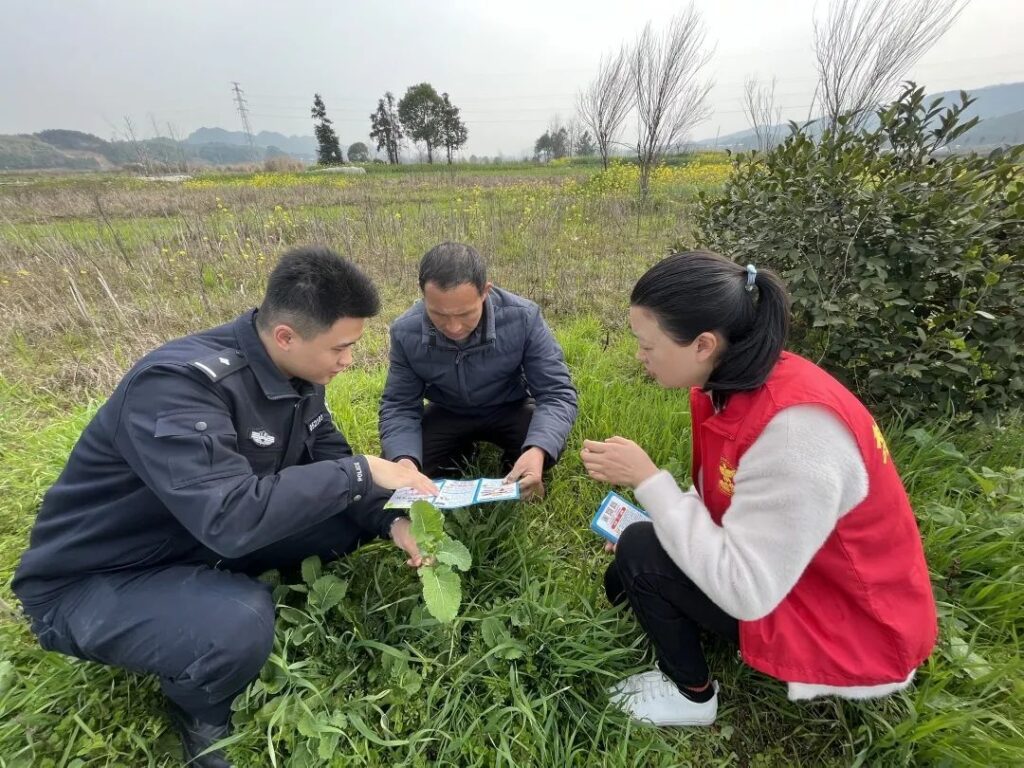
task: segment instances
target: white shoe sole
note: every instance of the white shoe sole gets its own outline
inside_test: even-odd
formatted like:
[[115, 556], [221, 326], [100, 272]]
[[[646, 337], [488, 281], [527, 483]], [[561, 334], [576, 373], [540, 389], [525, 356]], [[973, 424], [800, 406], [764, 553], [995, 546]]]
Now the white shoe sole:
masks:
[[631, 718], [632, 721], [640, 725], [651, 727], [708, 727], [714, 725], [716, 720], [717, 712], [716, 715], [710, 718], [700, 718], [676, 719], [669, 721], [655, 722], [651, 720], [643, 719]]

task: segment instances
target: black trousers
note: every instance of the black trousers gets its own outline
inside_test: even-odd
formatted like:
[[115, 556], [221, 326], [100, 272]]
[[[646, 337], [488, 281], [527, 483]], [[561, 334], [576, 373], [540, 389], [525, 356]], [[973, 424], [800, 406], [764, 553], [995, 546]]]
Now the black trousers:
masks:
[[[221, 561], [216, 567], [194, 563], [90, 575], [67, 587], [46, 603], [23, 605], [43, 649], [159, 677], [163, 692], [181, 708], [201, 721], [218, 724], [228, 721], [232, 701], [258, 675], [273, 647], [275, 610], [270, 587], [253, 577], [271, 568], [294, 569], [307, 556], [318, 555], [325, 562], [344, 556], [375, 537], [357, 526], [343, 513], [240, 559]], [[382, 505], [391, 494], [376, 488], [358, 504]]]
[[457, 414], [434, 404], [427, 404], [422, 421], [422, 472], [431, 478], [458, 470], [472, 462], [476, 443], [484, 442], [494, 444], [502, 451], [502, 472], [508, 472], [521, 455], [535, 408], [532, 399], [521, 402], [497, 406], [480, 415]]
[[710, 677], [701, 642], [701, 630], [708, 630], [738, 645], [739, 629], [737, 620], [727, 614], [707, 597], [673, 562], [656, 537], [653, 522], [631, 524], [620, 537], [615, 558], [605, 573], [605, 589], [609, 600], [616, 605], [627, 601], [653, 645], [661, 671], [678, 685], [699, 688], [706, 684]]

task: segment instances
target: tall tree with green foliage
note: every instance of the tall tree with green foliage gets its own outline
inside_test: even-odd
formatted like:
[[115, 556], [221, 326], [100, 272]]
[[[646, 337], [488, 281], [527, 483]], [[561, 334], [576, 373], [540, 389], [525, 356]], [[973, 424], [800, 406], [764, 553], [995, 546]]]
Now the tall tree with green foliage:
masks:
[[536, 140], [534, 150], [536, 159], [543, 161], [563, 158], [569, 155], [570, 147], [568, 132], [565, 127], [555, 125]]
[[468, 139], [468, 131], [465, 124], [461, 119], [459, 108], [451, 103], [448, 93], [442, 93], [442, 112], [441, 143], [446, 149], [448, 165], [452, 164], [454, 151], [462, 147]]
[[575, 156], [584, 157], [592, 156], [597, 152], [597, 148], [591, 136], [589, 130], [584, 130], [577, 140], [574, 149]]
[[425, 145], [428, 163], [433, 163], [433, 149], [443, 145], [443, 127], [445, 116], [444, 101], [431, 84], [425, 82], [408, 88], [406, 93], [398, 103], [398, 114], [407, 135]]
[[544, 131], [546, 132], [535, 141], [534, 154], [535, 159], [542, 161], [546, 161], [552, 157], [552, 141], [549, 131]]
[[318, 144], [318, 164], [323, 165], [341, 165], [344, 161], [338, 137], [332, 126], [332, 121], [327, 117], [326, 106], [320, 94], [316, 93], [314, 99], [314, 104], [311, 111], [311, 116], [317, 122], [315, 126], [315, 134]]
[[570, 145], [567, 129], [560, 126], [557, 130], [550, 133], [551, 149], [551, 154], [554, 159], [558, 159], [563, 158], [569, 155]]
[[383, 150], [386, 152], [389, 164], [399, 164], [399, 156], [402, 140], [404, 136], [394, 97], [389, 90], [383, 98], [379, 99], [377, 109], [371, 115], [371, 130], [370, 135], [376, 142], [377, 151]]
[[369, 150], [366, 144], [361, 142], [355, 142], [349, 146], [347, 153], [349, 162], [368, 162], [370, 158], [369, 154]]

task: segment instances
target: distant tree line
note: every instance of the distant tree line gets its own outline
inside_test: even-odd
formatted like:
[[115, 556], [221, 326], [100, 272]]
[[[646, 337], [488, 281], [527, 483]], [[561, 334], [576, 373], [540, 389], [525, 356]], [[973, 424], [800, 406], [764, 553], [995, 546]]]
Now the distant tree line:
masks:
[[[449, 165], [453, 162], [455, 154], [468, 140], [468, 130], [460, 114], [460, 109], [452, 103], [448, 93], [439, 94], [430, 83], [423, 82], [408, 88], [404, 96], [398, 102], [390, 90], [379, 100], [377, 108], [370, 116], [371, 125], [370, 136], [376, 144], [376, 149], [384, 153], [389, 164], [399, 164], [401, 151], [407, 140], [421, 144], [425, 150], [428, 164], [434, 162], [435, 152], [443, 151]], [[312, 113], [318, 145], [318, 162], [322, 165], [335, 165], [344, 162], [338, 137], [329, 118], [321, 95], [316, 93]], [[360, 141], [349, 146], [348, 157], [349, 162], [366, 162], [370, 159], [368, 147]]]
[[589, 130], [583, 126], [576, 120], [571, 121], [567, 124], [562, 124], [560, 119], [556, 116], [552, 120], [547, 130], [534, 143], [534, 159], [541, 161], [571, 157], [584, 157], [596, 155], [597, 149], [594, 140]]

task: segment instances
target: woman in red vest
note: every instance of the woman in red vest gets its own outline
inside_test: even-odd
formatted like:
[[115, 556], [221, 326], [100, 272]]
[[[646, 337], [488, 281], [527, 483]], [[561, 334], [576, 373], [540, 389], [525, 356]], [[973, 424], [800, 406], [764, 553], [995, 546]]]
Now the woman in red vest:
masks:
[[655, 647], [659, 669], [626, 678], [611, 690], [612, 701], [635, 718], [659, 725], [710, 725], [717, 715], [717, 683], [712, 682], [700, 642], [700, 630], [709, 630], [737, 643], [747, 665], [786, 682], [793, 700], [829, 695], [863, 699], [888, 695], [911, 684], [916, 669], [930, 654], [937, 636], [935, 605], [916, 520], [880, 429], [861, 402], [833, 377], [808, 360], [784, 350], [790, 318], [786, 288], [772, 273], [738, 265], [717, 254], [700, 251], [674, 254], [652, 267], [637, 283], [631, 295], [630, 324], [639, 344], [638, 358], [661, 387], [690, 390], [693, 488], [680, 488], [668, 472], [660, 470], [638, 444], [621, 437], [585, 442], [581, 457], [591, 478], [632, 488], [653, 522], [633, 524], [623, 532], [604, 582], [610, 601], [628, 603]]

